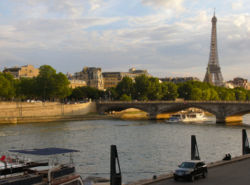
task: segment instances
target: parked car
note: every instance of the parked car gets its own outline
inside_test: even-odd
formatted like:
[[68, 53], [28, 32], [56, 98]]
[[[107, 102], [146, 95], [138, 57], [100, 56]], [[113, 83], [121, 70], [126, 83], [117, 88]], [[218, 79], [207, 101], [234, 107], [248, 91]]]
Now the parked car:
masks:
[[175, 170], [174, 175], [174, 180], [184, 179], [187, 180], [194, 181], [195, 178], [201, 176], [206, 179], [208, 171], [207, 170], [207, 166], [204, 161], [196, 160], [192, 160], [194, 161], [184, 162], [180, 165], [179, 164], [179, 168]]

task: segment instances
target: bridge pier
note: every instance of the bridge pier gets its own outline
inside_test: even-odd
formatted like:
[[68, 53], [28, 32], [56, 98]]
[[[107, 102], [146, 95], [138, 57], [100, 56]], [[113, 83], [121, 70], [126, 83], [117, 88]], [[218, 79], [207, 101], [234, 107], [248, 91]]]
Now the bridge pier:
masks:
[[226, 117], [217, 117], [216, 115], [216, 123], [223, 124], [227, 123], [226, 122]]
[[155, 113], [149, 113], [148, 115], [148, 119], [151, 120], [156, 120], [157, 118], [157, 114]]

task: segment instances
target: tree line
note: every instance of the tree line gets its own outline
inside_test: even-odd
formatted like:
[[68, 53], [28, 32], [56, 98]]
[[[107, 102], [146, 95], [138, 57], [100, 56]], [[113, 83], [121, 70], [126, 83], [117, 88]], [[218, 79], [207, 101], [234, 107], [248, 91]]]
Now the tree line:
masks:
[[201, 82], [197, 81], [189, 81], [181, 83], [175, 84], [171, 82], [160, 82], [158, 78], [142, 75], [140, 76], [136, 76], [134, 80], [128, 77], [124, 77], [118, 84], [116, 87], [109, 88], [105, 91], [99, 91], [89, 87], [81, 87], [74, 89], [71, 97], [74, 98], [86, 97], [87, 98], [91, 96], [91, 99], [113, 100], [128, 101], [136, 100], [140, 101], [161, 100], [175, 100], [179, 98], [186, 100], [205, 101], [250, 101], [250, 91], [239, 87], [232, 89], [221, 87], [214, 86], [208, 83]]
[[60, 100], [65, 98], [71, 95], [72, 91], [69, 87], [70, 83], [67, 78], [63, 73], [56, 73], [55, 69], [48, 65], [44, 65], [39, 68], [39, 74], [37, 77], [29, 78], [24, 78], [16, 79], [9, 73], [0, 73], [0, 96], [1, 100], [25, 100], [29, 99], [44, 100]]
[[109, 88], [104, 91], [88, 86], [71, 89], [69, 86], [70, 83], [66, 76], [61, 72], [57, 73], [55, 69], [48, 65], [44, 65], [39, 68], [39, 76], [32, 78], [25, 78], [15, 79], [10, 73], [0, 73], [0, 100], [25, 100], [29, 99], [57, 101], [70, 100], [77, 101], [89, 99], [96, 100], [112, 100], [129, 101], [136, 100], [140, 101], [155, 100], [175, 100], [179, 98], [186, 100], [195, 100], [199, 101], [202, 100], [209, 101], [213, 100], [232, 101], [250, 101], [250, 91], [243, 88], [238, 88], [230, 89], [223, 87], [212, 86], [211, 84], [197, 81], [191, 81], [175, 84], [171, 82], [160, 82], [158, 78], [153, 77], [149, 77], [145, 75], [137, 76], [134, 80], [128, 77], [124, 77], [118, 84], [116, 87]]

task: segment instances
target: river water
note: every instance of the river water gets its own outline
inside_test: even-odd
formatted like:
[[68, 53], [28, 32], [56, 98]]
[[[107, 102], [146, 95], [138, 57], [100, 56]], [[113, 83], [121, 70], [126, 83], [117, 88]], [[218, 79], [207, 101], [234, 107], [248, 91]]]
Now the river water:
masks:
[[190, 151], [191, 135], [196, 135], [198, 145], [201, 158], [207, 162], [214, 162], [222, 159], [225, 153], [229, 153], [233, 156], [241, 155], [241, 132], [242, 128], [246, 128], [250, 136], [250, 128], [247, 123], [250, 123], [250, 114], [244, 117], [244, 125], [231, 126], [217, 125], [213, 121], [197, 124], [171, 123], [151, 121], [133, 121], [111, 120], [77, 121], [45, 123], [36, 123], [12, 125], [0, 125], [0, 136], [1, 152], [11, 149], [24, 149], [50, 147], [63, 147], [80, 150], [80, 152], [74, 154], [74, 161], [78, 171], [84, 178], [88, 176], [99, 176], [109, 178], [110, 156], [110, 145], [114, 144], [117, 145], [123, 179], [123, 183], [127, 183], [133, 181], [146, 178], [152, 178], [153, 175], [157, 175], [173, 171], [180, 162], [186, 160], [190, 159]]

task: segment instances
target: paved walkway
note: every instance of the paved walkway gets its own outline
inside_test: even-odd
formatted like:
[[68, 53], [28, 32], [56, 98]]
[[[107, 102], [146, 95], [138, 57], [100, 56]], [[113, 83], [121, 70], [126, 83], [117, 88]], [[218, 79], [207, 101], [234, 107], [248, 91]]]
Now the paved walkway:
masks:
[[[237, 158], [236, 160], [231, 160], [235, 162], [225, 162], [228, 164], [224, 164], [224, 162], [215, 163], [215, 164], [209, 166], [213, 166], [208, 169], [208, 174], [207, 178], [203, 179], [204, 178], [199, 178], [197, 179], [193, 182], [190, 184], [204, 185], [249, 185], [250, 183], [250, 159], [248, 154], [248, 157]], [[155, 181], [139, 182], [138, 182], [133, 185], [140, 185], [138, 184], [145, 185], [172, 185], [185, 184], [189, 184], [191, 183], [187, 181], [179, 181], [177, 182], [172, 179], [170, 174], [170, 177], [166, 177], [161, 180], [159, 179]]]

